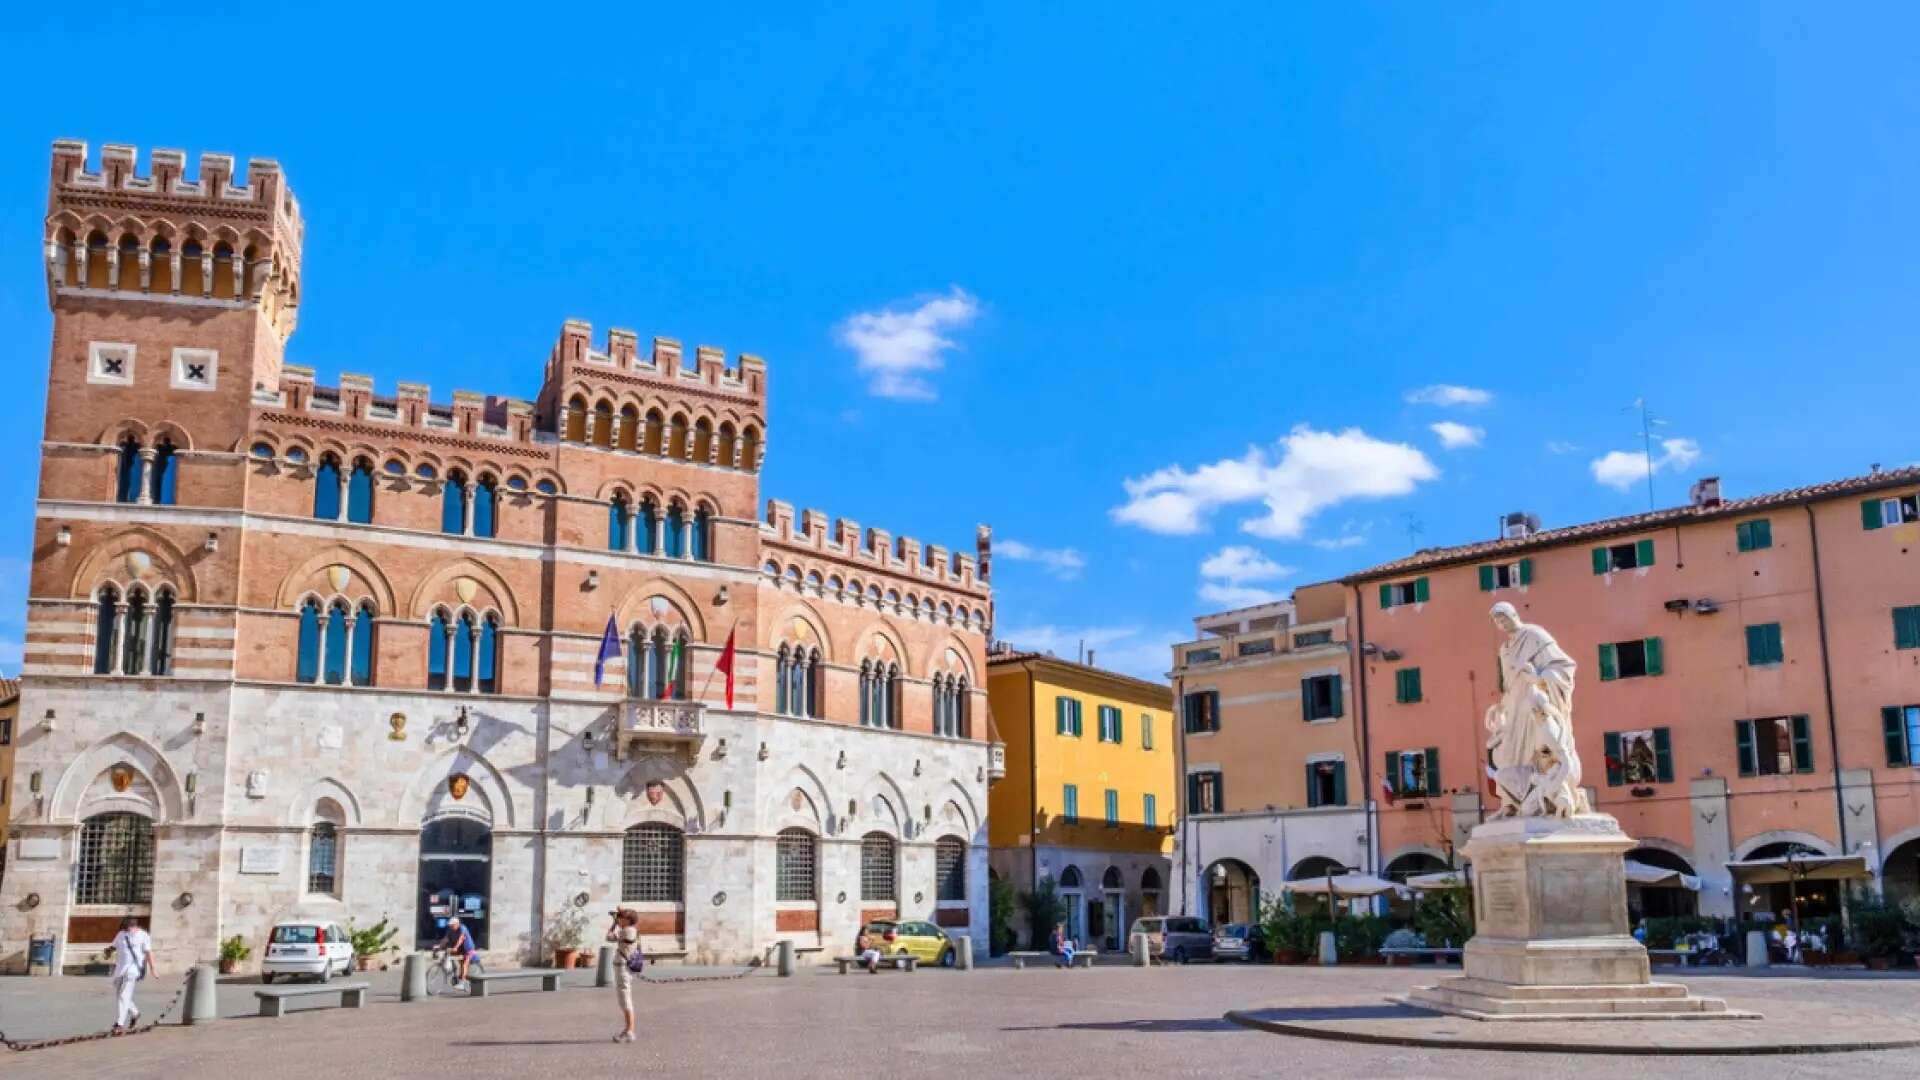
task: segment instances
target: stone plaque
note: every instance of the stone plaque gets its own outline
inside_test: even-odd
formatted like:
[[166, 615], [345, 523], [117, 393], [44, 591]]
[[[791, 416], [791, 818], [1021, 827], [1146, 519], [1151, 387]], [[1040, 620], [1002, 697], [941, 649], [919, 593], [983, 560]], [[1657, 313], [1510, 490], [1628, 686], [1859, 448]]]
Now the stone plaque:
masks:
[[338, 725], [326, 725], [321, 727], [318, 733], [317, 740], [319, 747], [323, 749], [336, 750], [340, 749], [344, 746], [343, 729]]
[[275, 875], [280, 872], [282, 865], [282, 852], [280, 848], [268, 846], [249, 846], [241, 849], [239, 872], [245, 874]]
[[1477, 883], [1481, 905], [1481, 920], [1491, 931], [1510, 926], [1523, 915], [1521, 891], [1525, 882], [1519, 875], [1509, 872], [1483, 874]]
[[17, 858], [21, 860], [45, 860], [58, 859], [61, 854], [61, 844], [58, 837], [20, 837], [17, 846]]

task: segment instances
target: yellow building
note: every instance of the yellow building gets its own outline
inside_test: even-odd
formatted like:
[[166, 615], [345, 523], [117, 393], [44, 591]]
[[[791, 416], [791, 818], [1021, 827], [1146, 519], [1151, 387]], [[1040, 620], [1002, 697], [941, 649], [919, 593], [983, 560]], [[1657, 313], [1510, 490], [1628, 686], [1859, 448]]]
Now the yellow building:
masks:
[[[1026, 893], [1036, 880], [1051, 878], [1067, 903], [1069, 930], [1074, 939], [1102, 949], [1122, 950], [1131, 921], [1140, 915], [1165, 913], [1177, 795], [1171, 688], [1043, 654], [1001, 652], [988, 655], [988, 691], [994, 722], [1006, 749], [1006, 777], [991, 787], [989, 798], [990, 866], [995, 877]], [[1013, 925], [1025, 941], [1028, 929], [1024, 913], [1017, 912]]]

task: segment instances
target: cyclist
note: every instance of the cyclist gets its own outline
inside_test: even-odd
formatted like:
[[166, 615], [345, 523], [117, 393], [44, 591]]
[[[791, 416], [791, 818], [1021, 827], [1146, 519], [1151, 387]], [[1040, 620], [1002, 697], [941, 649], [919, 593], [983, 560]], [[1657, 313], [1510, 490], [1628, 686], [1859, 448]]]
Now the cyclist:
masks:
[[446, 928], [446, 933], [439, 945], [451, 955], [457, 957], [458, 965], [457, 983], [463, 987], [468, 981], [469, 966], [477, 950], [471, 934], [462, 924], [457, 916], [449, 919]]

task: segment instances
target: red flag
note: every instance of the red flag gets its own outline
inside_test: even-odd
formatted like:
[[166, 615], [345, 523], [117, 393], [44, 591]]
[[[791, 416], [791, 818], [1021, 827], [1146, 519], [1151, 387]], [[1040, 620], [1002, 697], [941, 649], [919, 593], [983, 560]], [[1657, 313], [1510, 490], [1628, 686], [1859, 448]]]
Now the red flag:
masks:
[[1386, 801], [1389, 806], [1395, 805], [1396, 793], [1394, 789], [1390, 778], [1383, 776], [1381, 782]]
[[717, 671], [725, 672], [726, 678], [725, 690], [726, 696], [726, 704], [729, 709], [734, 708], [735, 690], [735, 665], [736, 657], [735, 640], [737, 626], [730, 631], [722, 653], [715, 666]]

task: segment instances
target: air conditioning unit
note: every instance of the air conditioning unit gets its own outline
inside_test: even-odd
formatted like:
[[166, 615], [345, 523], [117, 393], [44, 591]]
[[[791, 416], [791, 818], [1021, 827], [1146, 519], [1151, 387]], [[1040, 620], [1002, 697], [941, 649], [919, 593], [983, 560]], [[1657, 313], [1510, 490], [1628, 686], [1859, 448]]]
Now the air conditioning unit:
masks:
[[1694, 611], [1699, 614], [1709, 614], [1716, 613], [1719, 609], [1717, 602], [1708, 598], [1702, 598], [1694, 602]]

